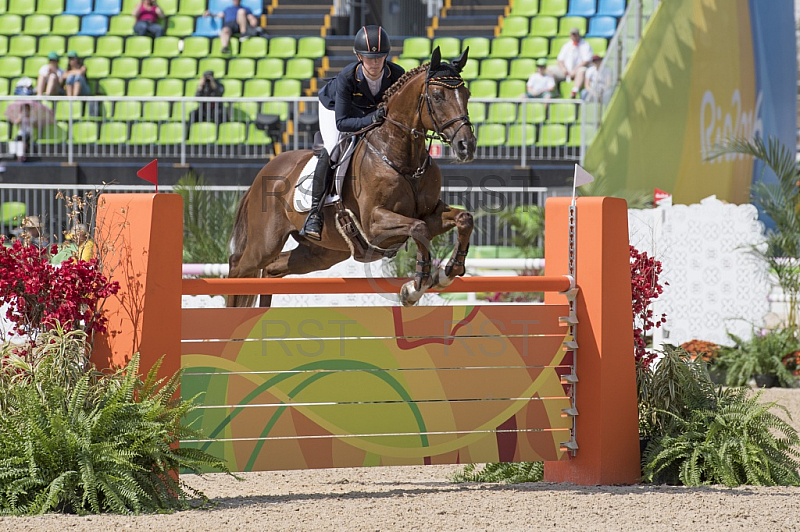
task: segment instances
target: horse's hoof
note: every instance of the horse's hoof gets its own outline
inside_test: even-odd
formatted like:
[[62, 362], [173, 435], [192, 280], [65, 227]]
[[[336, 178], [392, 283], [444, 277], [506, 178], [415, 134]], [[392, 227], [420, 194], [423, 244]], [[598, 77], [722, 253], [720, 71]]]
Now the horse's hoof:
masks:
[[416, 292], [413, 281], [409, 281], [402, 286], [400, 292], [400, 301], [403, 306], [408, 307], [415, 305], [419, 298], [417, 295], [417, 298], [412, 300]]
[[450, 277], [447, 272], [445, 267], [441, 266], [434, 272], [433, 279], [433, 283], [432, 288], [438, 290], [443, 289], [452, 284], [454, 278]]

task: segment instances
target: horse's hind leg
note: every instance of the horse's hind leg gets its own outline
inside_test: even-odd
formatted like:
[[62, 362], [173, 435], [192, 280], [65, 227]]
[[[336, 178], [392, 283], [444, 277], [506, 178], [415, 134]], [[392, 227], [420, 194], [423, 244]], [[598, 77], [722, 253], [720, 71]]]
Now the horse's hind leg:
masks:
[[[288, 238], [288, 233], [281, 238], [267, 242], [262, 239], [248, 239], [248, 243], [243, 253], [237, 257], [232, 256], [229, 261], [230, 269], [228, 278], [257, 278], [261, 276], [261, 270], [276, 259]], [[253, 307], [258, 295], [230, 295], [227, 300], [227, 307]], [[269, 300], [262, 295], [262, 298], [269, 307]]]
[[455, 227], [457, 231], [457, 244], [446, 266], [441, 266], [433, 275], [433, 287], [439, 289], [450, 285], [455, 277], [465, 275], [465, 261], [469, 247], [470, 237], [473, 230], [473, 216], [467, 211], [451, 207], [440, 201], [433, 213], [424, 219], [431, 232], [432, 237], [445, 233]]

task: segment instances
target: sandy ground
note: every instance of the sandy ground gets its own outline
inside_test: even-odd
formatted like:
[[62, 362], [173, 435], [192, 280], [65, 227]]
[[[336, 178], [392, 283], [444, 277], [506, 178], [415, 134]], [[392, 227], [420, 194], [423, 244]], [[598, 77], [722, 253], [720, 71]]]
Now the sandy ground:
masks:
[[[27, 531], [129, 530], [188, 531], [205, 530], [230, 531], [328, 531], [332, 530], [373, 531], [412, 530], [428, 531], [519, 530], [752, 530], [777, 531], [800, 530], [800, 488], [764, 488], [746, 487], [731, 489], [720, 486], [693, 488], [642, 485], [634, 486], [595, 487], [542, 483], [516, 485], [494, 484], [451, 484], [448, 479], [458, 466], [429, 466], [255, 473], [245, 474], [243, 483], [218, 473], [200, 478], [186, 475], [185, 479], [213, 499], [214, 508], [166, 515], [77, 517], [57, 515], [29, 518], [0, 518], [0, 530]], [[800, 426], [800, 389], [774, 389], [765, 391], [764, 400], [777, 401], [790, 410], [795, 428]]]

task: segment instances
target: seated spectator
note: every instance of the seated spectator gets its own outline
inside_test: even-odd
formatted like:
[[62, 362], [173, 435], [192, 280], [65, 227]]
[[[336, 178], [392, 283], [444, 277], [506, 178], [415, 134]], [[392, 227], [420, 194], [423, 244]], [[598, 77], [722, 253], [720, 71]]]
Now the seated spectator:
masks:
[[537, 59], [537, 72], [533, 73], [528, 80], [526, 86], [526, 93], [529, 98], [539, 98], [548, 99], [554, 97], [558, 97], [554, 78], [546, 72], [547, 60], [543, 58]]
[[[258, 25], [258, 21], [249, 8], [240, 6], [242, 0], [232, 0], [233, 5], [224, 9], [221, 13], [213, 14], [213, 16], [223, 19], [223, 26], [220, 31], [220, 37], [222, 48], [222, 53], [230, 53], [230, 48], [229, 43], [232, 36], [237, 34], [241, 36], [241, 40], [245, 39], [249, 36], [262, 35], [263, 31]], [[210, 11], [206, 10], [203, 16], [211, 16]]]
[[19, 228], [13, 232], [22, 240], [24, 245], [34, 245], [42, 249], [42, 253], [47, 253], [48, 239], [44, 236], [43, 227], [39, 217], [35, 215], [31, 215], [24, 218], [23, 222]]
[[66, 75], [65, 87], [67, 96], [91, 96], [91, 89], [86, 78], [86, 67], [81, 59], [75, 51], [71, 51], [67, 54], [69, 59], [68, 68]]
[[154, 38], [161, 37], [164, 33], [164, 28], [158, 21], [166, 17], [163, 12], [157, 4], [156, 0], [144, 0], [133, 10], [133, 15], [136, 20], [134, 27], [134, 34], [141, 36], [151, 35]]
[[27, 154], [30, 150], [30, 146], [33, 136], [33, 121], [31, 117], [31, 105], [27, 102], [23, 104], [22, 112], [17, 119], [13, 123], [18, 125], [18, 133], [15, 140], [18, 142], [16, 152], [19, 161], [24, 163], [27, 159]]
[[65, 235], [65, 242], [60, 248], [58, 253], [51, 259], [51, 263], [55, 264], [59, 264], [72, 257], [76, 260], [88, 261], [95, 257], [95, 246], [90, 237], [88, 227], [83, 223], [75, 225], [71, 231]]
[[58, 67], [59, 55], [55, 52], [48, 53], [48, 64], [42, 66], [38, 74], [36, 95], [41, 96], [45, 95], [54, 96], [64, 95], [64, 90], [63, 86], [64, 78], [64, 71]]
[[565, 80], [573, 80], [572, 97], [576, 98], [584, 83], [586, 69], [592, 59], [593, 53], [591, 46], [588, 42], [581, 38], [579, 28], [573, 28], [570, 33], [570, 40], [564, 44], [557, 57], [558, 64], [548, 69], [548, 71], [555, 79], [559, 83]]
[[[218, 123], [223, 121], [224, 116], [223, 107], [220, 103], [212, 101], [199, 102], [199, 107], [190, 114], [190, 122], [201, 122], [205, 121]], [[195, 95], [197, 97], [222, 97], [224, 93], [224, 86], [215, 79], [213, 72], [210, 70], [205, 72], [199, 82]]]
[[19, 96], [31, 96], [35, 94], [32, 80], [26, 76], [19, 79], [14, 88], [13, 94]]
[[608, 96], [604, 93], [610, 88], [609, 72], [605, 69], [601, 69], [602, 58], [595, 54], [592, 59], [592, 65], [587, 69], [585, 77], [585, 86], [581, 93], [581, 98], [588, 101], [597, 102], [603, 101], [604, 96]]

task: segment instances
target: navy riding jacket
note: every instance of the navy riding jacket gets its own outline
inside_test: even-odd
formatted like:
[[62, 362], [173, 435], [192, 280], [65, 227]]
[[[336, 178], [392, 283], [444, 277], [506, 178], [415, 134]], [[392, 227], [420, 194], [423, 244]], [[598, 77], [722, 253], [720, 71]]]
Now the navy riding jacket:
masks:
[[344, 68], [337, 76], [329, 81], [319, 92], [320, 104], [330, 110], [335, 110], [337, 129], [344, 132], [357, 131], [369, 125], [372, 119], [371, 114], [375, 112], [386, 90], [401, 77], [405, 70], [398, 65], [387, 61], [384, 68], [384, 73], [380, 89], [374, 97], [371, 92], [360, 62], [353, 63]]

